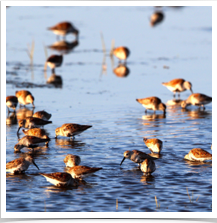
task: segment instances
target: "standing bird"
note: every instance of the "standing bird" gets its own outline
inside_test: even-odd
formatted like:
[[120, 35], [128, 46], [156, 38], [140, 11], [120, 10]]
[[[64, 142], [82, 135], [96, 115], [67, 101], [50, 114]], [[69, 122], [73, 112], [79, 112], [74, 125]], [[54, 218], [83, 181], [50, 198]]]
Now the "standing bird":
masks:
[[79, 134], [91, 127], [93, 126], [87, 125], [82, 125], [70, 123], [65, 123], [67, 124], [64, 124], [60, 127], [56, 128], [55, 133], [55, 137], [56, 139], [58, 135], [72, 138], [73, 137], [74, 139], [74, 136]]
[[156, 110], [162, 110], [165, 114], [166, 112], [166, 105], [161, 102], [161, 101], [162, 100], [157, 97], [149, 97], [147, 98], [137, 99], [135, 100], [144, 106], [142, 107], [145, 107], [146, 108], [145, 113], [147, 113], [147, 110], [154, 110], [154, 114]]
[[59, 23], [52, 27], [49, 27], [48, 30], [50, 30], [54, 32], [57, 36], [60, 35], [64, 37], [64, 39], [66, 35], [70, 33], [74, 34], [76, 37], [77, 40], [78, 38], [79, 31], [69, 22], [62, 22], [60, 23]]
[[129, 159], [135, 163], [138, 163], [139, 166], [145, 159], [156, 159], [145, 153], [137, 150], [134, 150], [130, 151], [128, 150], [124, 152], [124, 157], [120, 165], [122, 165], [122, 164], [126, 158]]
[[75, 167], [71, 167], [67, 172], [71, 174], [71, 176], [75, 179], [81, 180], [86, 177], [96, 172], [97, 171], [101, 170], [103, 168], [99, 168], [84, 166], [73, 166]]
[[58, 187], [67, 187], [71, 186], [75, 187], [78, 186], [78, 182], [73, 178], [72, 178], [71, 174], [64, 172], [57, 172], [48, 174], [44, 173], [38, 173], [41, 175], [45, 177], [47, 181], [53, 184]]
[[66, 167], [71, 167], [78, 166], [80, 164], [81, 160], [79, 156], [75, 155], [68, 154], [64, 159], [64, 164], [65, 162]]
[[112, 50], [111, 51], [111, 55], [115, 55], [120, 61], [122, 60], [126, 61], [126, 60], [128, 57], [130, 53], [130, 51], [127, 47], [121, 46], [122, 47], [118, 47]]
[[51, 68], [52, 72], [53, 75], [55, 73], [55, 69], [56, 67], [60, 67], [63, 61], [63, 55], [51, 55], [46, 61], [44, 66], [44, 70], [48, 69], [47, 68], [47, 65]]
[[37, 144], [44, 143], [44, 141], [47, 146], [49, 144], [47, 143], [51, 140], [48, 138], [41, 138], [33, 136], [24, 136], [24, 137], [20, 139], [18, 143], [14, 146], [14, 151], [16, 152], [20, 152], [20, 151], [23, 147], [32, 148], [37, 147]]
[[162, 12], [158, 11], [154, 12], [151, 16], [150, 21], [150, 26], [152, 26], [152, 27], [163, 21], [164, 17], [164, 14]]
[[187, 91], [185, 90], [190, 90], [193, 95], [192, 86], [192, 84], [190, 82], [186, 81], [183, 79], [174, 79], [168, 82], [163, 82], [162, 85], [167, 87], [167, 88], [175, 94], [173, 94], [174, 98], [177, 92], [179, 97], [180, 97], [180, 92]]
[[47, 124], [53, 123], [51, 122], [53, 121], [47, 121], [39, 118], [31, 117], [26, 117], [28, 118], [19, 120], [18, 124], [19, 126], [17, 133], [18, 134], [21, 127], [26, 128], [35, 128], [43, 126]]
[[16, 108], [18, 103], [18, 100], [16, 96], [7, 96], [6, 99], [6, 105], [8, 109], [8, 114], [10, 112], [9, 109], [10, 108], [11, 108], [15, 111]]
[[195, 148], [191, 150], [190, 150], [188, 154], [184, 156], [184, 160], [185, 159], [193, 161], [203, 161], [201, 162], [208, 160], [212, 160], [212, 154], [211, 154], [208, 152], [200, 148]]
[[141, 170], [144, 174], [144, 175], [148, 176], [146, 175], [151, 175], [151, 173], [153, 173], [156, 169], [155, 163], [154, 161], [149, 159], [145, 159], [141, 164], [140, 168]]
[[160, 140], [156, 138], [149, 139], [145, 138], [143, 138], [143, 140], [145, 144], [151, 151], [151, 152], [156, 153], [160, 153], [162, 149], [163, 145], [163, 142]]
[[209, 103], [212, 102], [212, 97], [207, 96], [203, 94], [197, 93], [193, 93], [195, 94], [192, 94], [185, 100], [181, 102], [181, 107], [184, 108], [185, 108], [190, 105], [195, 105], [203, 108], [204, 111], [205, 109], [204, 105]]
[[40, 118], [41, 119], [48, 121], [51, 117], [52, 115], [43, 110], [44, 111], [39, 111], [34, 113], [32, 117]]
[[9, 162], [6, 165], [6, 172], [10, 172], [14, 174], [24, 173], [28, 168], [30, 164], [33, 164], [39, 169], [35, 162], [34, 161], [33, 157], [29, 155], [24, 158], [19, 158]]
[[21, 91], [16, 91], [16, 97], [18, 98], [18, 102], [21, 104], [19, 105], [23, 104], [24, 106], [28, 104], [32, 104], [34, 109], [35, 105], [34, 104], [34, 98], [30, 92], [25, 90], [19, 90]]

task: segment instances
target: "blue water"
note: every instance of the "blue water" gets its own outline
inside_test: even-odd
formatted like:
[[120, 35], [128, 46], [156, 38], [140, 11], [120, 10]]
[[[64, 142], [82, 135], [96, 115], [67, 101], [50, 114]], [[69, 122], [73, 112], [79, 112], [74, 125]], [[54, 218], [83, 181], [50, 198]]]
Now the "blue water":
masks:
[[[212, 104], [208, 104], [205, 111], [199, 111], [194, 105], [184, 112], [179, 106], [167, 106], [166, 117], [159, 111], [155, 116], [151, 112], [144, 114], [144, 108], [134, 99], [152, 96], [157, 96], [165, 103], [173, 99], [173, 93], [160, 84], [175, 78], [184, 78], [192, 83], [194, 92], [212, 96], [212, 7], [184, 7], [177, 9], [166, 7], [162, 9], [165, 15], [163, 22], [154, 27], [150, 27], [149, 18], [154, 11], [154, 7], [30, 7], [9, 7], [7, 11], [6, 26], [7, 43], [6, 68], [6, 95], [15, 95], [15, 91], [23, 89], [30, 90], [35, 98], [35, 112], [43, 109], [52, 114], [53, 123], [45, 127], [51, 138], [55, 137], [55, 129], [65, 123], [91, 124], [93, 127], [75, 138], [75, 142], [63, 137], [52, 139], [48, 148], [39, 146], [35, 161], [40, 168], [39, 172], [34, 166], [30, 166], [25, 175], [13, 176], [7, 174], [6, 197], [6, 208], [8, 212], [50, 212], [88, 212], [92, 211], [101, 212], [147, 212], [177, 212], [181, 211], [200, 212], [212, 212], [212, 163], [200, 164], [186, 161], [182, 158], [193, 148], [201, 148], [211, 152], [210, 147], [212, 143]], [[45, 28], [66, 20], [70, 21], [80, 30], [79, 43], [70, 53], [65, 54], [62, 66], [56, 69], [56, 74], [62, 76], [62, 85], [56, 88], [46, 83], [51, 74], [51, 70], [43, 71], [46, 58], [45, 47], [57, 42], [56, 36]], [[81, 185], [76, 189], [60, 189], [53, 186], [37, 173], [65, 172], [64, 158], [68, 153], [81, 156], [81, 165], [104, 168], [86, 179], [86, 184]], [[156, 137], [163, 141], [162, 157], [155, 161], [156, 169], [152, 178], [146, 178], [133, 162], [127, 160], [120, 166], [124, 151], [136, 149], [147, 153], [151, 153], [143, 142], [143, 137], [151, 138]], [[130, 72], [126, 78], [117, 77], [112, 70], [119, 65], [115, 57], [113, 66], [109, 55], [113, 38], [116, 46], [126, 45], [131, 51], [127, 64]], [[25, 148], [18, 154], [14, 153], [13, 147], [17, 142], [16, 132], [18, 127], [17, 120], [12, 117], [8, 122], [13, 120], [15, 124], [6, 125], [7, 143], [6, 162], [24, 156], [29, 150]], [[100, 33], [103, 33], [106, 49], [106, 72], [102, 73], [103, 50]], [[33, 112], [30, 105], [27, 112], [17, 107], [16, 119], [19, 119]], [[35, 45], [34, 51], [33, 66], [31, 66], [27, 51], [33, 40]], [[181, 93], [181, 99], [185, 99], [190, 95], [190, 91]], [[73, 42], [75, 37], [69, 34], [65, 40]], [[48, 55], [60, 52], [46, 48]], [[156, 208], [155, 195], [161, 207]], [[118, 209], [116, 209], [116, 200], [118, 200]], [[188, 198], [187, 187], [191, 200]]]

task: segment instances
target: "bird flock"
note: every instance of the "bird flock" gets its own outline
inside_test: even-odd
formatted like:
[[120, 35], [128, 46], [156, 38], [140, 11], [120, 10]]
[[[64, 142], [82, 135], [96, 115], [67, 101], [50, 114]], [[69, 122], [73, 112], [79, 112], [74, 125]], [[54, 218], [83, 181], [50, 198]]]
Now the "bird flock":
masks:
[[[39, 169], [35, 162], [33, 157], [34, 153], [34, 148], [43, 142], [48, 148], [50, 139], [48, 136], [44, 128], [45, 125], [53, 123], [49, 120], [52, 115], [43, 110], [35, 113], [31, 117], [27, 117], [18, 121], [18, 128], [17, 132], [18, 142], [14, 147], [14, 152], [20, 152], [22, 148], [27, 147], [32, 151], [32, 155], [28, 155], [24, 158], [19, 158], [11, 161], [6, 164], [6, 171], [15, 174], [25, 173], [31, 163]], [[81, 159], [78, 155], [68, 154], [63, 161], [67, 168], [67, 172], [44, 173], [40, 173], [40, 175], [45, 177], [47, 181], [59, 187], [78, 186], [80, 181], [85, 177], [102, 169], [101, 167], [96, 167], [80, 166]], [[121, 166], [126, 158], [138, 164], [140, 169], [145, 175], [150, 176], [156, 169], [155, 161], [161, 156], [157, 156], [162, 152], [163, 145], [163, 141], [157, 138], [143, 138], [145, 145], [150, 149], [151, 153], [150, 155], [138, 150], [128, 150], [124, 152], [123, 159], [120, 164]], [[212, 97], [199, 93], [193, 93], [192, 86], [190, 82], [180, 78], [169, 81], [161, 84], [168, 88], [173, 94], [174, 98], [182, 92], [189, 90], [192, 94], [185, 100], [181, 101], [181, 107], [184, 108], [191, 105], [199, 106], [199, 109], [205, 109], [205, 105], [212, 102]], [[27, 90], [15, 91], [15, 96], [6, 96], [6, 104], [9, 114], [11, 108], [15, 113], [18, 102], [22, 107], [31, 104], [34, 108], [34, 96]], [[66, 123], [55, 129], [55, 138], [59, 136], [69, 137], [74, 140], [74, 136], [80, 134], [93, 126], [89, 125], [83, 125], [72, 123]], [[154, 113], [159, 110], [165, 114], [167, 107], [157, 96], [136, 99], [136, 101], [144, 107], [146, 114], [149, 110], [153, 110]], [[61, 35], [65, 39], [66, 35], [71, 33], [75, 35], [77, 42], [78, 40], [79, 31], [69, 22], [62, 22], [48, 29], [58, 36]], [[208, 160], [212, 160], [212, 154], [200, 148], [193, 148], [188, 154], [184, 156], [184, 159], [202, 162]], [[48, 65], [51, 69], [52, 74], [55, 74], [55, 68], [60, 67], [63, 61], [63, 55], [52, 55], [46, 60], [44, 68], [46, 70]], [[125, 64], [130, 54], [130, 51], [127, 47], [121, 46], [111, 50], [113, 51], [110, 53], [117, 57], [119, 61], [123, 60]], [[154, 26], [163, 20], [164, 16], [161, 12], [155, 12], [150, 19], [150, 25]], [[19, 131], [21, 128], [25, 136], [20, 139], [19, 136]]]

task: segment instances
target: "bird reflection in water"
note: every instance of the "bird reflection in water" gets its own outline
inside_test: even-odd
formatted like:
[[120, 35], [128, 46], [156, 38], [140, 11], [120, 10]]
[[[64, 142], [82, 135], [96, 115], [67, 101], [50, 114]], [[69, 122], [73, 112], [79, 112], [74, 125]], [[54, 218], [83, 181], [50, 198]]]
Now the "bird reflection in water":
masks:
[[34, 113], [34, 107], [31, 111], [29, 108], [23, 107], [25, 108], [21, 108], [16, 111], [17, 118], [18, 120], [25, 119], [28, 117], [31, 117]]
[[129, 75], [130, 71], [128, 67], [124, 64], [120, 63], [117, 67], [113, 69], [114, 74], [118, 77], [127, 77]]
[[152, 185], [155, 180], [155, 177], [152, 175], [147, 175], [149, 176], [143, 175], [142, 174], [141, 179], [140, 181], [144, 183], [146, 185]]
[[157, 158], [158, 159], [162, 157], [164, 155], [157, 153], [149, 153], [148, 155], [154, 158]]
[[186, 114], [186, 115], [192, 119], [202, 119], [208, 117], [206, 116], [210, 116], [213, 114], [210, 112], [208, 112], [204, 110], [200, 110], [199, 108], [196, 110], [191, 110], [184, 108], [183, 108], [180, 110]]
[[172, 100], [168, 100], [166, 104], [166, 105], [171, 106], [177, 107], [178, 105], [180, 107], [181, 106], [181, 102], [184, 100], [181, 99], [170, 99]]
[[79, 44], [78, 40], [77, 40], [70, 42], [63, 40], [62, 41], [58, 41], [49, 46], [48, 47], [48, 48], [58, 51], [63, 54], [67, 54], [71, 52], [75, 47], [79, 45]]
[[[212, 166], [212, 161], [207, 161], [209, 162], [205, 161], [207, 162], [196, 161], [186, 160], [187, 159], [183, 160], [191, 167], [204, 165], [203, 166], [203, 168], [206, 168]], [[196, 168], [195, 171], [195, 173], [198, 173], [198, 168]]]
[[13, 113], [9, 113], [6, 119], [6, 125], [12, 125], [17, 124], [17, 119], [16, 112], [11, 112]]
[[[47, 155], [48, 147], [46, 146], [40, 146], [36, 147], [32, 149], [26, 149], [29, 151], [27, 152], [26, 153], [34, 155], [34, 157], [37, 157], [39, 155]], [[25, 149], [24, 150], [25, 152]]]
[[152, 121], [159, 119], [163, 119], [166, 118], [166, 113], [160, 114], [153, 113], [151, 114], [143, 115], [142, 118], [143, 120], [147, 120]]
[[62, 77], [59, 75], [54, 74], [56, 73], [52, 73], [52, 75], [48, 78], [46, 83], [49, 84], [53, 85], [55, 88], [62, 88], [63, 80], [62, 82]]
[[68, 139], [64, 139], [56, 138], [55, 140], [55, 144], [58, 146], [62, 148], [63, 145], [64, 147], [64, 148], [68, 149], [75, 148], [79, 148], [85, 146], [85, 143], [84, 143], [80, 141], [72, 140]]
[[15, 174], [11, 173], [6, 173], [6, 176], [7, 180], [9, 179], [13, 181], [15, 185], [16, 184], [19, 183], [24, 180], [31, 181], [32, 179], [32, 177], [24, 173]]

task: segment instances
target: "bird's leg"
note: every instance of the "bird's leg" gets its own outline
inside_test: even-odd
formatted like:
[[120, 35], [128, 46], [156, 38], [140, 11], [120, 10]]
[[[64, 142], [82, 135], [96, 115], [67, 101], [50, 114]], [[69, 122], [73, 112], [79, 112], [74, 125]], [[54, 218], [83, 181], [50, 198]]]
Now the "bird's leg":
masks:
[[9, 108], [7, 106], [8, 113], [9, 115]]
[[205, 107], [202, 103], [201, 108], [202, 106], [204, 112], [205, 108]]
[[177, 97], [176, 96], [176, 92], [173, 93], [173, 98]]
[[147, 109], [145, 109], [145, 113], [147, 114]]
[[180, 98], [180, 93], [178, 93], [178, 98]]

